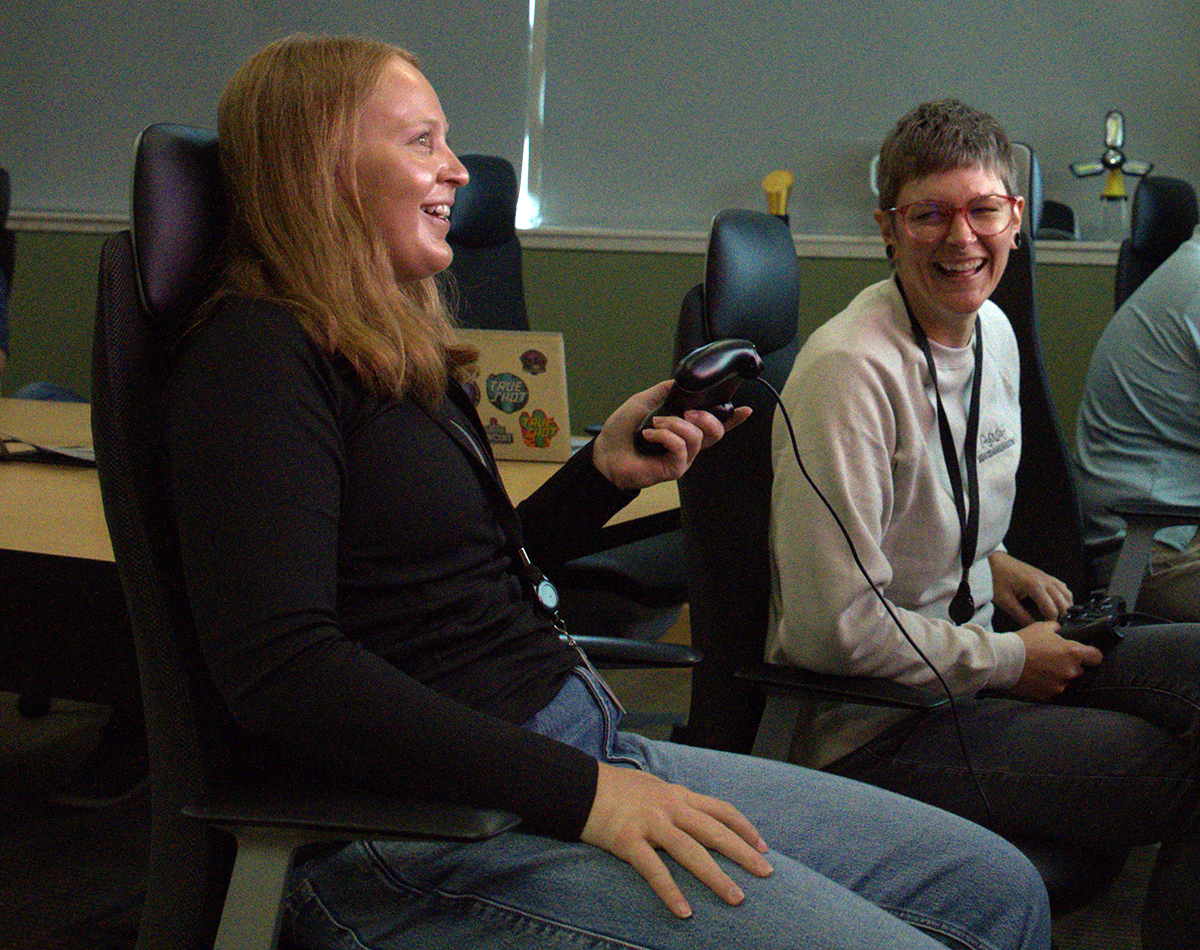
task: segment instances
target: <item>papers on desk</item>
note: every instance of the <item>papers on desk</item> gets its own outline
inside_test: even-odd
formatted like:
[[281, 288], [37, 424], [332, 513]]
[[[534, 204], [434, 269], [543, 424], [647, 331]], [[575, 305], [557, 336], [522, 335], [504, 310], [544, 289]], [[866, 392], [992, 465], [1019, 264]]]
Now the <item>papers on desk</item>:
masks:
[[95, 466], [95, 455], [94, 448], [90, 446], [67, 446], [57, 447], [43, 446], [4, 436], [0, 446], [0, 462], [19, 461], [66, 465]]

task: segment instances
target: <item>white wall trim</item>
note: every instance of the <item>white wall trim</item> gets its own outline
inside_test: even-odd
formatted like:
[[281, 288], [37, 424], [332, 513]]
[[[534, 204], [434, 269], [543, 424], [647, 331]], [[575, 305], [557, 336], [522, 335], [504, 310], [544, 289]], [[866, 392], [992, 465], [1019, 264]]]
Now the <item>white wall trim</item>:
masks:
[[1116, 266], [1119, 244], [1112, 242], [1092, 242], [1049, 240], [1036, 242], [1036, 260], [1038, 264], [1095, 265]]
[[[519, 232], [522, 246], [532, 249], [628, 252], [637, 253], [706, 253], [708, 232], [625, 232], [608, 230], [543, 227]], [[792, 235], [800, 258], [857, 259], [885, 259], [884, 246], [880, 236]], [[1080, 265], [1115, 265], [1119, 245], [1109, 242], [1039, 241], [1036, 245], [1037, 263]]]
[[[709, 235], [707, 231], [677, 232], [628, 232], [594, 229], [578, 229], [555, 227], [540, 227], [519, 232], [523, 248], [534, 249], [625, 252], [638, 253], [706, 253]], [[826, 236], [792, 235], [801, 258], [857, 258], [884, 259], [883, 241], [879, 237]]]
[[9, 213], [8, 224], [13, 231], [31, 232], [70, 233], [112, 233], [128, 227], [128, 217], [124, 215], [112, 214], [47, 211], [32, 211], [13, 209]]
[[[519, 232], [522, 245], [528, 249], [644, 253], [706, 253], [708, 232], [645, 232], [542, 227]], [[128, 218], [122, 215], [12, 210], [9, 225], [16, 232], [110, 233], [128, 227]], [[857, 259], [884, 259], [883, 242], [878, 236], [832, 236], [793, 235], [800, 258]], [[1037, 260], [1039, 264], [1092, 265], [1114, 266], [1119, 246], [1111, 242], [1038, 241]]]

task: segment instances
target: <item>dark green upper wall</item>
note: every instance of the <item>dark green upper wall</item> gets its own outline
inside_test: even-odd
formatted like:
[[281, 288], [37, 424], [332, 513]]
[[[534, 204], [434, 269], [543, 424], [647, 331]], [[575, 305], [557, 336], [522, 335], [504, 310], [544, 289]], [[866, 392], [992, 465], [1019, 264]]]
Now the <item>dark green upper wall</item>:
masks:
[[[579, 251], [527, 251], [525, 257], [530, 320], [537, 329], [562, 329], [566, 341], [572, 424], [577, 432], [586, 422], [602, 420], [631, 392], [665, 377], [671, 363], [675, 322], [683, 294], [703, 277], [703, 255], [622, 253]], [[1069, 439], [1091, 351], [1112, 311], [1114, 268], [1108, 265], [1038, 265], [1036, 289], [1043, 343], [1052, 392]], [[805, 335], [844, 308], [860, 289], [890, 273], [884, 260], [801, 258], [800, 332]]]
[[[703, 255], [549, 250], [525, 250], [525, 269], [530, 318], [535, 329], [561, 329], [566, 343], [572, 427], [577, 433], [589, 422], [602, 421], [629, 394], [667, 376], [672, 358], [674, 325], [685, 292], [703, 277]], [[48, 379], [90, 396], [90, 351], [98, 260], [104, 234], [21, 232], [17, 234], [17, 266], [10, 312], [12, 354], [2, 390], [5, 395], [29, 380]], [[1039, 312], [1048, 371], [1058, 409], [1070, 432], [1092, 348], [1112, 310], [1113, 267], [1044, 264], [1037, 267]], [[806, 258], [801, 260], [801, 332], [805, 334], [840, 310], [862, 286], [886, 276], [888, 268], [883, 260]]]
[[22, 232], [16, 233], [16, 257], [11, 301], [9, 307], [10, 355], [1, 390], [6, 396], [23, 383], [34, 380], [50, 380], [90, 397], [90, 356], [100, 250], [106, 235], [90, 233]]

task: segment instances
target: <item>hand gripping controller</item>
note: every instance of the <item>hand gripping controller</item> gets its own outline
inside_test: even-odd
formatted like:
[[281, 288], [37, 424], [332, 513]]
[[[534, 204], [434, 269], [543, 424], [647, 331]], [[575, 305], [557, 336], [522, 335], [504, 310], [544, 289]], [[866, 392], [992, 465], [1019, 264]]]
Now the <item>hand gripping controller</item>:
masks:
[[646, 454], [661, 454], [666, 450], [659, 444], [646, 439], [642, 432], [653, 427], [653, 417], [671, 415], [682, 416], [688, 409], [702, 409], [710, 412], [723, 422], [733, 413], [734, 408], [730, 400], [743, 380], [757, 377], [762, 371], [763, 363], [753, 344], [746, 340], [728, 339], [713, 342], [692, 351], [681, 360], [674, 373], [674, 383], [661, 405], [648, 414], [635, 435], [635, 444], [639, 452]]
[[1124, 600], [1118, 597], [1114, 598], [1094, 594], [1087, 602], [1069, 607], [1060, 624], [1060, 633], [1062, 637], [1093, 645], [1106, 652], [1123, 637], [1118, 627], [1124, 617]]

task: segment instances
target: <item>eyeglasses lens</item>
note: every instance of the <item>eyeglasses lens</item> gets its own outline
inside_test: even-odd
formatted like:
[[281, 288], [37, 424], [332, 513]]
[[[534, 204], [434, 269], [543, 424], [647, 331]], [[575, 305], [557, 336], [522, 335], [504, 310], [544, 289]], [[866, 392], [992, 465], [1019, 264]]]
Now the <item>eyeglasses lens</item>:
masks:
[[975, 234], [981, 236], [993, 236], [1003, 231], [1011, 224], [1013, 216], [1013, 203], [1003, 196], [984, 196], [961, 208], [955, 208], [946, 203], [937, 201], [924, 201], [913, 203], [902, 210], [906, 228], [913, 237], [926, 242], [941, 239], [948, 231], [955, 214], [962, 212], [968, 225]]

